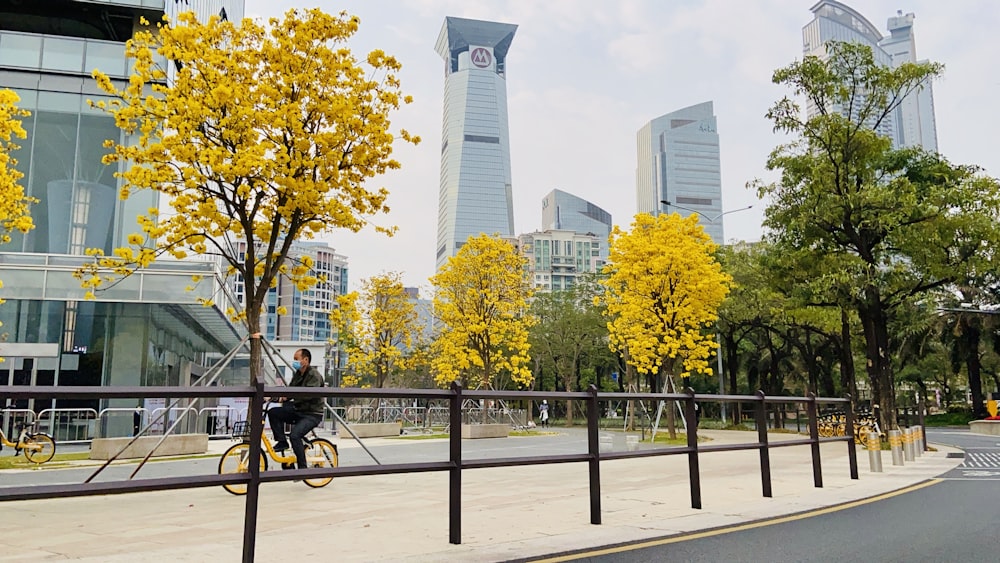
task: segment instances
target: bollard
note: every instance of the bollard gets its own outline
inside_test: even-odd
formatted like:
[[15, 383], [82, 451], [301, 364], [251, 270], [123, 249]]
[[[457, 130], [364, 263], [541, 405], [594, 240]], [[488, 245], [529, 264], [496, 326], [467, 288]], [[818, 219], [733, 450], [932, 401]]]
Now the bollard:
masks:
[[867, 445], [869, 458], [870, 470], [872, 472], [883, 472], [882, 465], [881, 447], [880, 434], [871, 431], [867, 436]]
[[902, 429], [903, 447], [904, 458], [906, 462], [911, 462], [915, 460], [914, 450], [913, 427], [907, 427]]
[[921, 457], [923, 454], [925, 446], [923, 436], [924, 431], [923, 426], [914, 426], [914, 452], [916, 457]]
[[894, 466], [898, 465], [900, 466], [904, 465], [904, 458], [903, 454], [901, 432], [898, 430], [889, 430], [889, 440], [892, 458], [892, 463]]

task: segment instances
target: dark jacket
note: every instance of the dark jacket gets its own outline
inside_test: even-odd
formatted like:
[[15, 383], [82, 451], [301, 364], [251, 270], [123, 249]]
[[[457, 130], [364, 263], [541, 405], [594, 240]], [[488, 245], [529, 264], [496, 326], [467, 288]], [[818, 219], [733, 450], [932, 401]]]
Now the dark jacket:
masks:
[[[323, 379], [316, 368], [309, 366], [304, 372], [301, 370], [296, 371], [288, 387], [324, 387]], [[322, 415], [324, 412], [324, 397], [299, 397], [293, 399], [291, 402], [297, 412], [304, 413], [312, 413]]]

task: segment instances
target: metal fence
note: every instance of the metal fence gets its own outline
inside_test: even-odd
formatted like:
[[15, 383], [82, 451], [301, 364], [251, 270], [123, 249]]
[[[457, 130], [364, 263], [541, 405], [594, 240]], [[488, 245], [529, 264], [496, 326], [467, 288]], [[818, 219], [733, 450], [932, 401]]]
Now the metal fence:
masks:
[[[846, 436], [819, 437], [817, 418], [817, 404], [849, 404], [849, 399], [806, 397], [766, 397], [762, 391], [753, 396], [719, 395], [696, 395], [691, 389], [671, 394], [641, 393], [600, 393], [592, 385], [589, 392], [465, 391], [457, 382], [448, 390], [412, 389], [362, 389], [265, 387], [263, 379], [252, 386], [225, 387], [54, 387], [0, 386], [0, 399], [45, 398], [83, 399], [164, 397], [169, 398], [249, 397], [248, 418], [250, 422], [249, 459], [259, 459], [264, 398], [270, 396], [301, 397], [446, 399], [448, 404], [448, 425], [455, 430], [463, 424], [463, 401], [527, 399], [577, 400], [586, 402], [587, 453], [469, 460], [463, 460], [461, 432], [452, 431], [449, 438], [449, 456], [447, 461], [273, 471], [261, 471], [259, 464], [251, 463], [247, 474], [203, 475], [110, 482], [46, 485], [0, 489], [0, 502], [9, 501], [113, 494], [219, 486], [225, 484], [247, 485], [245, 507], [242, 561], [253, 562], [260, 486], [265, 483], [297, 479], [445, 471], [449, 474], [449, 543], [461, 544], [462, 471], [472, 469], [582, 462], [588, 464], [590, 513], [590, 523], [601, 524], [601, 462], [628, 458], [674, 455], [687, 456], [689, 472], [690, 504], [695, 510], [702, 507], [699, 458], [702, 454], [726, 451], [755, 450], [759, 452], [762, 496], [772, 497], [769, 449], [777, 447], [810, 446], [814, 486], [823, 487], [820, 444], [827, 442], [847, 442], [850, 477], [858, 480], [858, 474], [852, 415], [846, 408]], [[600, 402], [627, 400], [678, 401], [682, 404], [682, 416], [687, 427], [686, 446], [616, 452], [602, 451], [599, 438]], [[717, 402], [721, 401], [752, 403], [757, 427], [756, 441], [743, 444], [698, 445], [696, 402]], [[767, 405], [779, 403], [804, 404], [808, 419], [809, 437], [770, 443], [767, 434]]]

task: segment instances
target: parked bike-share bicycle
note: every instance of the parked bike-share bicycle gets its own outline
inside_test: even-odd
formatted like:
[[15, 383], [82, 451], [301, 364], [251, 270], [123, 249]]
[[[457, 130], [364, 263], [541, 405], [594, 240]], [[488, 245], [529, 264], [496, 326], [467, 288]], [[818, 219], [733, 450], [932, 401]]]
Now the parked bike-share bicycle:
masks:
[[[8, 439], [2, 428], [0, 428], [0, 450], [4, 446], [15, 448], [15, 456], [19, 455], [22, 450], [29, 461], [38, 464], [45, 463], [53, 458], [56, 447], [54, 439], [47, 434], [33, 431], [38, 422], [31, 423], [21, 422], [16, 425], [18, 432], [17, 442], [13, 442]], [[30, 427], [32, 431], [28, 432]]]
[[[233, 427], [233, 439], [242, 441], [232, 446], [225, 452], [220, 460], [218, 470], [219, 474], [236, 473], [244, 473], [249, 471], [250, 431], [248, 421], [237, 421]], [[330, 468], [338, 466], [339, 460], [337, 447], [327, 439], [317, 437], [313, 430], [308, 437], [302, 437], [306, 450], [307, 464], [309, 468]], [[296, 455], [290, 451], [284, 455], [275, 450], [265, 431], [261, 436], [261, 444], [260, 471], [266, 471], [268, 466], [268, 457], [284, 469], [296, 469]], [[332, 481], [332, 477], [302, 479], [308, 487], [318, 488], [325, 486]], [[242, 484], [228, 484], [223, 486], [229, 492], [235, 495], [247, 494], [247, 486]], [[265, 409], [261, 420], [266, 420], [269, 409]]]

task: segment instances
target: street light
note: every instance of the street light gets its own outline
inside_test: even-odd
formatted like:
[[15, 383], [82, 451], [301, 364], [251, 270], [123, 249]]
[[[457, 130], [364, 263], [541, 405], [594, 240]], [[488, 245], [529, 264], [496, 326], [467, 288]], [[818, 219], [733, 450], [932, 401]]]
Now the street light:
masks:
[[700, 211], [673, 203], [668, 200], [661, 200], [660, 203], [670, 207], [670, 206], [697, 214], [709, 222], [713, 223], [723, 216], [733, 213], [751, 209], [753, 205], [727, 211], [721, 213], [710, 217]]
[[[698, 215], [710, 223], [713, 223], [724, 216], [733, 213], [752, 209], [752, 205], [723, 212], [710, 217], [700, 211], [673, 203], [668, 200], [660, 200], [660, 203], [668, 207], [672, 206], [676, 208], [688, 211]], [[722, 347], [721, 336], [717, 331], [717, 364], [719, 375], [719, 395], [725, 395], [725, 384], [722, 361]], [[720, 402], [721, 411], [720, 412], [723, 423], [725, 423], [727, 415], [725, 401]]]

